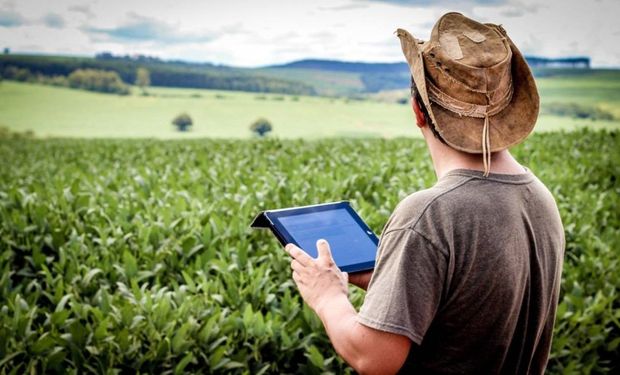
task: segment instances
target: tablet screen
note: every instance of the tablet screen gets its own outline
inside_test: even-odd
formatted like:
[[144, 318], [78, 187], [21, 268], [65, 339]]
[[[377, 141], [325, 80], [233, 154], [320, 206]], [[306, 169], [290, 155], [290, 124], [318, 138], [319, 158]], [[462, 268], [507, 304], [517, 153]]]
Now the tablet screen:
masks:
[[286, 216], [281, 216], [277, 218], [293, 238], [298, 245], [313, 257], [317, 257], [316, 241], [321, 238], [327, 240], [330, 245], [332, 255], [336, 263], [343, 271], [348, 270], [346, 266], [363, 263], [374, 262], [378, 245], [371, 239], [372, 232], [367, 233], [365, 229], [359, 225], [346, 208], [338, 208], [330, 210]]

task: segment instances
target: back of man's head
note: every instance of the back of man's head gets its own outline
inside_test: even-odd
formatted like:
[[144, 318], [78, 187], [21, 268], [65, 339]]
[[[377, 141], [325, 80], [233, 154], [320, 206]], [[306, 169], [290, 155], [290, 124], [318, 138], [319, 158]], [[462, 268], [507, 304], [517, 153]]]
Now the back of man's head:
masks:
[[538, 116], [539, 100], [534, 79], [524, 58], [501, 26], [480, 23], [457, 13], [447, 13], [439, 19], [432, 31], [430, 40], [425, 42], [415, 38], [405, 30], [398, 28], [397, 33], [412, 75], [412, 97], [418, 102], [420, 109], [426, 111], [425, 116], [430, 129], [446, 144], [457, 150], [475, 154], [482, 154], [486, 174], [490, 169], [490, 157], [492, 152], [502, 150], [522, 141], [532, 130]]

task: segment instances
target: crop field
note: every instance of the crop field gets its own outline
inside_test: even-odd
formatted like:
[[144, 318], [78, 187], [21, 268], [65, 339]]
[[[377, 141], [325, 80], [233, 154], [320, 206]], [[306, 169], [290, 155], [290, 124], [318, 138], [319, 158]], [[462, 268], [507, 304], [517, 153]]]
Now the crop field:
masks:
[[[247, 227], [256, 213], [263, 209], [348, 199], [378, 234], [393, 209], [406, 195], [434, 184], [435, 178], [422, 140], [410, 138], [366, 139], [283, 140], [274, 138], [246, 140], [0, 140], [0, 373], [234, 373], [238, 374], [352, 372], [333, 352], [318, 318], [304, 305], [291, 280], [288, 257], [268, 232], [252, 230]], [[561, 295], [548, 374], [609, 373], [620, 370], [620, 210], [620, 132], [580, 130], [569, 132], [537, 133], [513, 151], [515, 156], [545, 182], [557, 200], [565, 227], [567, 243]], [[359, 306], [365, 293], [351, 286], [350, 293], [355, 306]]]
[[[150, 96], [142, 96], [136, 87], [133, 95], [127, 96], [94, 93], [72, 89], [4, 81], [0, 85], [0, 125], [15, 131], [32, 131], [39, 137], [124, 138], [142, 138], [181, 139], [206, 137], [246, 139], [253, 137], [248, 127], [256, 118], [265, 117], [273, 124], [274, 130], [270, 135], [282, 138], [366, 137], [389, 138], [405, 136], [418, 137], [410, 106], [396, 101], [407, 97], [406, 90], [375, 94], [360, 98], [299, 96], [191, 89], [149, 88]], [[542, 100], [542, 110], [535, 131], [573, 130], [585, 127], [596, 129], [620, 129], [620, 69], [576, 75], [544, 77], [537, 80]], [[178, 132], [171, 124], [172, 119], [181, 112], [187, 112], [195, 122], [190, 132]], [[564, 106], [578, 105], [584, 107], [585, 113], [563, 114]], [[605, 116], [587, 118], [592, 111], [602, 112]], [[323, 71], [323, 78], [331, 77]]]

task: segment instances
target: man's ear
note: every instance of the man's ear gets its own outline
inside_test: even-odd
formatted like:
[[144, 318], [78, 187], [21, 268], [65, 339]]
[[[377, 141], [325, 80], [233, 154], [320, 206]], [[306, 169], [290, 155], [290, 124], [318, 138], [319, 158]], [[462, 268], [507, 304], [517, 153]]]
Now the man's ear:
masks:
[[412, 97], [412, 100], [411, 100], [414, 113], [415, 113], [417, 125], [419, 128], [423, 128], [427, 125], [426, 123], [426, 119], [420, 107], [420, 106], [415, 97]]

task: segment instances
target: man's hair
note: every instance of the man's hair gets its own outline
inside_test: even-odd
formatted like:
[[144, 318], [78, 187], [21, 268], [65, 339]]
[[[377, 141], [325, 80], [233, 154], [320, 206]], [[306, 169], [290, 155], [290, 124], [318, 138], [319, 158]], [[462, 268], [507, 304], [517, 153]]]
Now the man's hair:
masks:
[[446, 143], [436, 130], [435, 126], [431, 120], [428, 110], [425, 105], [419, 93], [413, 77], [411, 77], [411, 95], [412, 99], [416, 101], [420, 109], [424, 116], [426, 124], [427, 124], [435, 137], [435, 138], [439, 139], [442, 143], [446, 144]]

